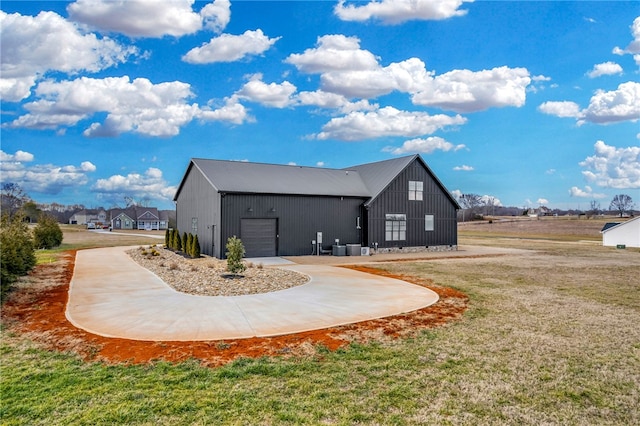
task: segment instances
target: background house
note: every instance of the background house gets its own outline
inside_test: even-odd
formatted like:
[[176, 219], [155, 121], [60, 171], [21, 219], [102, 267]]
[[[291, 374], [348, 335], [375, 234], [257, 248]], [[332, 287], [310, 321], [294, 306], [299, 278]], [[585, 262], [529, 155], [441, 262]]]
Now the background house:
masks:
[[169, 212], [165, 210], [160, 211], [154, 207], [131, 206], [125, 209], [110, 209], [110, 224], [113, 229], [127, 229], [150, 230], [163, 230], [169, 228]]
[[603, 238], [603, 246], [614, 246], [623, 245], [627, 247], [640, 247], [640, 216], [634, 218], [621, 223], [607, 223], [601, 231]]
[[418, 154], [417, 155], [356, 166], [345, 169], [333, 169], [200, 159], [192, 159], [178, 188], [175, 198], [178, 230], [198, 234], [202, 253], [221, 258], [224, 254], [226, 240], [235, 235], [243, 240], [248, 257], [313, 254], [317, 249], [330, 250], [337, 240], [342, 244], [358, 244], [384, 251], [441, 248], [451, 249], [457, 247], [457, 230], [456, 213], [458, 204]]
[[87, 225], [87, 224], [91, 223], [103, 225], [103, 224], [107, 224], [107, 218], [108, 216], [106, 211], [102, 209], [84, 209], [73, 214], [69, 219], [69, 224]]

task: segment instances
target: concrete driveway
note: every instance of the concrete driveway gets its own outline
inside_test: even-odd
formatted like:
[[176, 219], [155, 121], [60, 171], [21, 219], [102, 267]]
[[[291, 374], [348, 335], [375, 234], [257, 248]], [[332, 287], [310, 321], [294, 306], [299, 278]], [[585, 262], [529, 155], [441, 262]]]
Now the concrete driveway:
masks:
[[125, 252], [131, 247], [117, 247], [77, 251], [74, 275], [71, 281], [66, 316], [75, 326], [102, 336], [151, 341], [180, 341], [215, 340], [271, 336], [320, 329], [408, 312], [425, 307], [437, 302], [439, 296], [431, 290], [398, 280], [376, 276], [343, 268], [319, 265], [292, 265], [280, 266], [309, 275], [311, 279], [307, 284], [284, 290], [264, 294], [228, 297], [194, 296], [175, 291], [156, 276], [130, 259]]

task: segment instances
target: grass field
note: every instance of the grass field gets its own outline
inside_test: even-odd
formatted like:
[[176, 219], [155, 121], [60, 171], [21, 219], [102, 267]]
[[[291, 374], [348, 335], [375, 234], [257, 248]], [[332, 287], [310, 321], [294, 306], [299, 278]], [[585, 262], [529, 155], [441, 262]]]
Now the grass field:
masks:
[[[0, 359], [1, 420], [3, 425], [102, 424], [174, 425], [179, 424], [403, 424], [625, 425], [640, 424], [640, 249], [617, 250], [600, 246], [597, 221], [544, 220], [460, 226], [460, 245], [486, 245], [524, 249], [509, 256], [388, 263], [380, 266], [393, 272], [428, 277], [438, 284], [461, 290], [470, 296], [470, 306], [462, 319], [406, 339], [354, 345], [331, 353], [320, 346], [305, 357], [245, 358], [219, 368], [204, 368], [194, 361], [179, 364], [117, 365], [83, 362], [73, 355], [45, 351], [26, 336], [3, 332]], [[96, 243], [85, 241], [78, 244], [89, 246]]]

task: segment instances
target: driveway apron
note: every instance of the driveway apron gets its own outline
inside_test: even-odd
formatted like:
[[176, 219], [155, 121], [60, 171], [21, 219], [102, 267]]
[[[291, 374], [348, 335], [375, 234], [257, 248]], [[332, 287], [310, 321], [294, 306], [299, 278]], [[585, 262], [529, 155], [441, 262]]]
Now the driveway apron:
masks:
[[113, 247], [78, 251], [74, 273], [70, 286], [66, 317], [75, 326], [102, 336], [151, 341], [201, 341], [273, 336], [320, 329], [409, 312], [434, 304], [438, 299], [437, 294], [431, 290], [399, 280], [372, 275], [339, 267], [312, 265], [295, 265], [278, 266], [308, 275], [311, 280], [306, 284], [284, 290], [262, 294], [224, 297], [191, 295], [175, 291], [154, 274], [133, 261], [125, 252], [132, 247]]

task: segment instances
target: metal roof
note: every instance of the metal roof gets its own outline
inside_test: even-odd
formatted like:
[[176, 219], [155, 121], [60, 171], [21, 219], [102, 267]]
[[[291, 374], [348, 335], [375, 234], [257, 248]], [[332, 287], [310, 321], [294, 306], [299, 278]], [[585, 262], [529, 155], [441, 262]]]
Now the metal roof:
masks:
[[402, 171], [415, 160], [419, 161], [458, 209], [460, 208], [457, 202], [418, 154], [350, 167], [343, 169], [335, 169], [234, 161], [193, 158], [173, 199], [177, 199], [190, 169], [196, 166], [217, 192], [305, 195], [348, 196], [368, 198], [364, 205], [370, 205]]
[[358, 172], [362, 178], [370, 192], [371, 199], [365, 204], [368, 204], [372, 201], [397, 177], [399, 173], [403, 171], [418, 155], [414, 155], [393, 159], [359, 165], [348, 168], [349, 170], [353, 170]]
[[600, 232], [603, 232], [607, 230], [620, 224], [620, 222], [607, 222], [603, 227]]
[[201, 159], [192, 159], [192, 164], [200, 170], [218, 192], [253, 193], [341, 196], [370, 197], [370, 192], [358, 173], [353, 171], [333, 169], [232, 161]]

